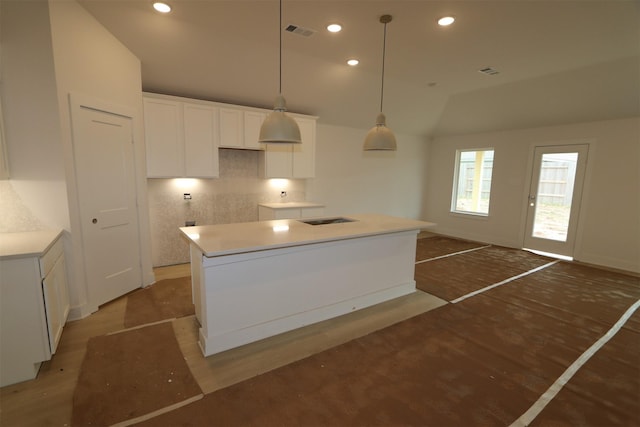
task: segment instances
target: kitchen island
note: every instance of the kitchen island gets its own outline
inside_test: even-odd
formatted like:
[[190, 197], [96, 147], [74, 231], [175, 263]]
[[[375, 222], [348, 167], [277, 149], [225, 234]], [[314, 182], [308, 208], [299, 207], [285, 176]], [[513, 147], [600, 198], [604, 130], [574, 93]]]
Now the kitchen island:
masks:
[[200, 324], [199, 341], [203, 354], [207, 356], [297, 328], [344, 314], [411, 293], [415, 291], [414, 271], [417, 233], [434, 225], [427, 222], [374, 214], [362, 214], [343, 217], [302, 220], [289, 219], [180, 228], [190, 243], [193, 300], [197, 319]]

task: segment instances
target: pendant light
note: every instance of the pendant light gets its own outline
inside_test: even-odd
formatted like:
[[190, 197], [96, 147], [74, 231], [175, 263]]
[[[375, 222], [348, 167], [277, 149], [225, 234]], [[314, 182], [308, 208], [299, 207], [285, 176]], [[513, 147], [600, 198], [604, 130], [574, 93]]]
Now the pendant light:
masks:
[[269, 114], [265, 119], [260, 129], [259, 138], [259, 143], [296, 144], [302, 143], [301, 136], [299, 128], [295, 120], [284, 113], [287, 111], [285, 98], [282, 95], [282, 0], [280, 0], [279, 43], [279, 91], [274, 104], [274, 111]]
[[384, 15], [380, 17], [379, 21], [384, 24], [383, 48], [382, 55], [382, 78], [381, 91], [380, 112], [377, 117], [375, 126], [367, 133], [364, 144], [363, 151], [378, 151], [382, 150], [391, 151], [396, 151], [397, 147], [395, 137], [393, 133], [386, 125], [386, 118], [383, 112], [384, 74], [385, 55], [386, 45], [386, 24], [392, 21], [392, 15]]

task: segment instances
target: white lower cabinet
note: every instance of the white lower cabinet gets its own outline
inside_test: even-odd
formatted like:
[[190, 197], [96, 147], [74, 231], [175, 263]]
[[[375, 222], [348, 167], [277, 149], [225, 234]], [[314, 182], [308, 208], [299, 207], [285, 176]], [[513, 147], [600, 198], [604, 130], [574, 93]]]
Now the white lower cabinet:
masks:
[[324, 215], [324, 205], [322, 205], [310, 202], [287, 202], [283, 203], [259, 203], [258, 210], [259, 221], [279, 219], [299, 219], [320, 217]]
[[34, 255], [11, 257], [0, 261], [0, 387], [35, 378], [42, 362], [50, 359], [55, 354], [70, 307], [65, 263], [62, 240], [58, 238], [44, 253]]

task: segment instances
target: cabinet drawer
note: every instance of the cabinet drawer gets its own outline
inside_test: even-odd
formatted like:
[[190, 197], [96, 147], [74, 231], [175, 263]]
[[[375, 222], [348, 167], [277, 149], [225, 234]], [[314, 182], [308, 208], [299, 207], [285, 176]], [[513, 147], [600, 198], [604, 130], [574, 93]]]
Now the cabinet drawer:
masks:
[[55, 264], [57, 260], [63, 253], [63, 246], [62, 239], [58, 238], [47, 252], [39, 259], [40, 267], [41, 278], [44, 278], [51, 270]]
[[275, 219], [298, 219], [301, 217], [300, 210], [299, 208], [286, 208], [284, 209], [278, 209], [274, 210], [274, 215]]

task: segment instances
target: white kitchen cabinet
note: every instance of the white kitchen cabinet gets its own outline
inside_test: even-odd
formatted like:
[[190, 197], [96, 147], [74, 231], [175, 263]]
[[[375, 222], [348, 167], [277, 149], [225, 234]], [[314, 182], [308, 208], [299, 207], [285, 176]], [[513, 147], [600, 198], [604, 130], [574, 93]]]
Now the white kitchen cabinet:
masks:
[[293, 170], [292, 175], [293, 178], [310, 178], [315, 177], [315, 153], [316, 131], [316, 118], [309, 118], [295, 117], [301, 132], [302, 144], [292, 146], [292, 166]]
[[266, 144], [265, 150], [260, 159], [260, 175], [266, 178], [311, 178], [315, 176], [315, 151], [316, 129], [316, 118], [312, 117], [293, 116], [299, 126], [302, 140], [302, 144]]
[[230, 108], [219, 108], [219, 134], [220, 148], [235, 148], [239, 149], [244, 148], [244, 124], [243, 111], [238, 109]]
[[227, 148], [244, 149], [255, 150], [263, 150], [262, 144], [258, 143], [260, 128], [267, 114], [266, 112], [243, 108], [220, 108], [220, 124], [219, 128], [220, 138], [220, 148]]
[[262, 144], [258, 142], [261, 125], [271, 111], [249, 107], [158, 94], [144, 93], [145, 126], [147, 153], [147, 177], [218, 177], [218, 148], [258, 150], [262, 152], [259, 167], [261, 176], [268, 178], [311, 178], [315, 176], [316, 117], [290, 113], [300, 127], [302, 144]]
[[6, 150], [6, 146], [4, 128], [3, 115], [1, 106], [0, 102], [0, 179], [8, 179], [9, 177], [8, 158]]
[[145, 136], [147, 156], [147, 177], [191, 177], [214, 178], [219, 176], [218, 144], [218, 113], [217, 108], [206, 103], [186, 102], [180, 98], [147, 94], [144, 98]]
[[[42, 362], [50, 359], [56, 351], [70, 308], [63, 246], [59, 232], [46, 232], [40, 232], [3, 234], [0, 238], [4, 240], [1, 250], [0, 268], [1, 272], [0, 281], [0, 387], [35, 378]], [[20, 250], [26, 244], [28, 249]]]
[[185, 158], [184, 167], [185, 169], [184, 176], [189, 177], [197, 177], [210, 178], [219, 176], [218, 135], [216, 131], [218, 127], [218, 118], [217, 109], [206, 105], [183, 103], [184, 129], [184, 154]]
[[62, 333], [64, 325], [68, 316], [70, 307], [67, 282], [65, 258], [61, 253], [55, 261], [53, 266], [42, 279], [43, 294], [47, 320], [47, 327], [51, 354], [54, 354], [58, 346]]
[[322, 217], [325, 209], [324, 205], [310, 202], [286, 202], [282, 203], [261, 203], [258, 205], [259, 221], [279, 219], [298, 219]]
[[143, 98], [144, 112], [145, 134], [147, 169], [147, 177], [176, 177], [183, 176], [184, 170], [184, 146], [182, 130], [182, 107], [180, 102], [163, 99], [149, 98]]
[[264, 150], [263, 144], [258, 142], [259, 139], [260, 129], [264, 120], [267, 116], [267, 112], [251, 111], [244, 111], [244, 148], [258, 150]]

